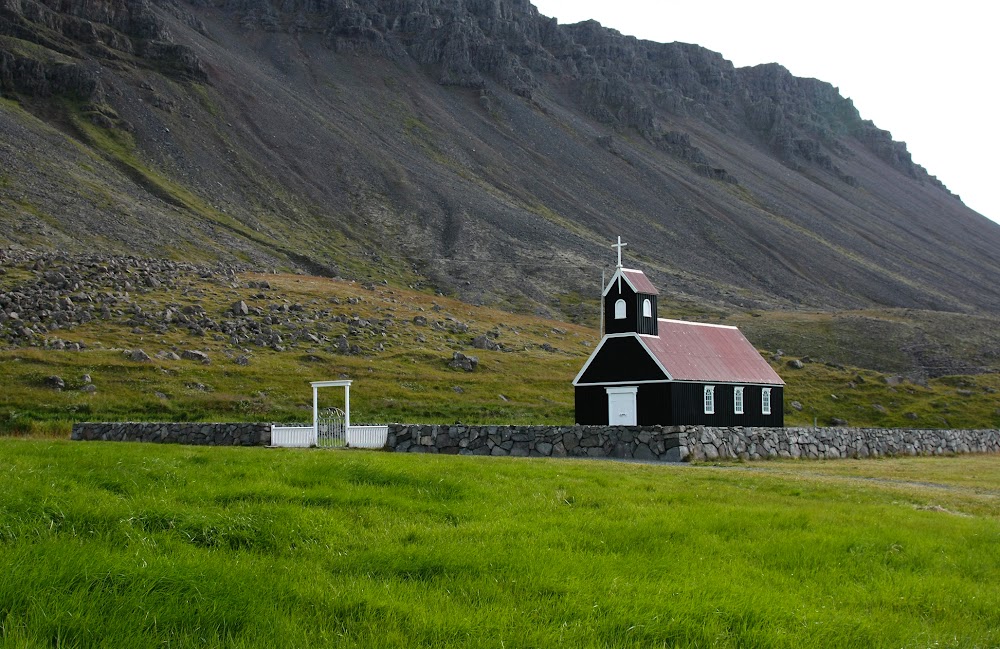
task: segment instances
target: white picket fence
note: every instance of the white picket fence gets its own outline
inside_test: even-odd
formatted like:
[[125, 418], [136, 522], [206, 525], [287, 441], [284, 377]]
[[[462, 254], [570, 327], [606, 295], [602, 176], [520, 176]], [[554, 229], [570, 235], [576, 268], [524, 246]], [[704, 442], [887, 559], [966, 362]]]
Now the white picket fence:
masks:
[[310, 447], [316, 445], [315, 427], [311, 426], [280, 426], [272, 425], [271, 430], [271, 447]]
[[[388, 435], [388, 426], [364, 425], [346, 427], [345, 438], [341, 445], [332, 440], [324, 438], [322, 448], [354, 448], [377, 449], [385, 447]], [[315, 426], [280, 426], [272, 425], [271, 432], [271, 447], [313, 447], [319, 445]]]
[[346, 443], [348, 447], [355, 448], [377, 449], [385, 447], [388, 435], [388, 426], [368, 425], [360, 425], [358, 426], [348, 426], [346, 434]]

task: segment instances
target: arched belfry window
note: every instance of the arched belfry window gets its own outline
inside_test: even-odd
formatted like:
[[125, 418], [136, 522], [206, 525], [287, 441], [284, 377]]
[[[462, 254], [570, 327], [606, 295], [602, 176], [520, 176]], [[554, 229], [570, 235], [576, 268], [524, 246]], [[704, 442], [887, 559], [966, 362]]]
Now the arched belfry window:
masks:
[[626, 302], [622, 299], [618, 299], [615, 304], [614, 315], [615, 319], [626, 319]]
[[652, 317], [652, 311], [651, 300], [647, 298], [643, 300], [643, 307], [642, 305], [643, 313], [643, 317], [650, 318]]

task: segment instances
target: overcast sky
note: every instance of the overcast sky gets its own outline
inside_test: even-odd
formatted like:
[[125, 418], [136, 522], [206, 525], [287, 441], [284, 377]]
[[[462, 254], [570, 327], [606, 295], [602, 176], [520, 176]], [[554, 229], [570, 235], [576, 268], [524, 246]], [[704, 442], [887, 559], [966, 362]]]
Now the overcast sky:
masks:
[[1000, 167], [991, 158], [1000, 154], [1000, 92], [997, 87], [996, 22], [991, 3], [979, 0], [924, 1], [843, 0], [833, 3], [813, 3], [800, 0], [689, 0], [682, 2], [643, 0], [531, 0], [543, 15], [556, 17], [562, 25], [592, 19], [623, 33], [652, 41], [695, 43], [720, 53], [738, 67], [778, 62], [796, 76], [817, 78], [838, 87], [843, 96], [851, 98], [862, 117], [891, 132], [894, 140], [906, 142], [914, 160], [940, 179], [970, 207], [1000, 223]]

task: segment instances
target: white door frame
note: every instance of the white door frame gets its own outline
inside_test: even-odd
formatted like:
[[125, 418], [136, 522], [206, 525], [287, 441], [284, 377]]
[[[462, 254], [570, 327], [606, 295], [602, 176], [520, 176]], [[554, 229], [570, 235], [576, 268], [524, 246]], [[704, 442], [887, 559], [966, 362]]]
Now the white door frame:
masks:
[[[605, 388], [608, 399], [608, 403], [609, 425], [637, 425], [638, 414], [637, 409], [637, 386], [630, 386], [626, 387], [609, 387]], [[632, 415], [631, 421], [624, 423], [619, 423], [620, 416], [615, 416], [612, 412], [612, 405], [615, 400], [611, 397], [620, 395], [631, 396], [628, 400], [631, 406], [630, 410]], [[619, 415], [628, 413], [618, 413]]]

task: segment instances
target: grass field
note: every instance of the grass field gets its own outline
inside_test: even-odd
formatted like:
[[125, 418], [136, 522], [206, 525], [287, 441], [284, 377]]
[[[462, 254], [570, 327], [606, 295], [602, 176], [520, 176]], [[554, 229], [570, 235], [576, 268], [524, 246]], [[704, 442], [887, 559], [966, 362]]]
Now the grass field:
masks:
[[708, 467], [371, 453], [108, 444], [0, 438], [0, 632], [4, 646], [470, 647], [1000, 647], [1000, 462], [996, 456], [836, 462], [778, 462]]

